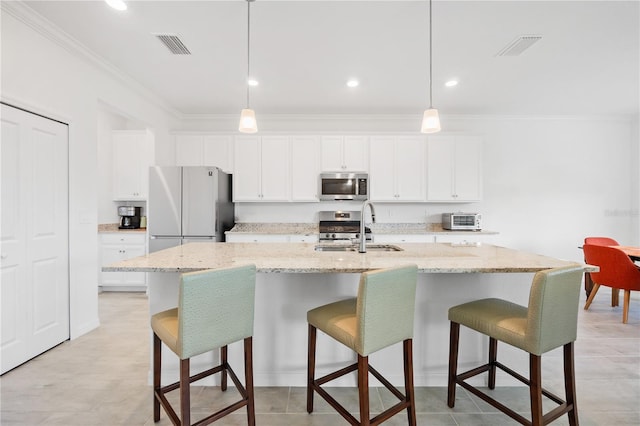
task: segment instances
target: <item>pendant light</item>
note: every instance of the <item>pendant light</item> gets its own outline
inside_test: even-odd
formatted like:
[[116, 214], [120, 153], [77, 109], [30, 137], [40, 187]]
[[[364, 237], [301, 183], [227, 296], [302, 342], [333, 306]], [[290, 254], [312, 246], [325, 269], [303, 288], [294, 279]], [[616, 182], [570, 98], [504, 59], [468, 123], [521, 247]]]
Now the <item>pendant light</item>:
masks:
[[429, 0], [429, 108], [424, 112], [421, 129], [421, 133], [435, 133], [440, 131], [441, 129], [439, 117], [437, 109], [433, 108], [432, 97], [433, 92], [432, 85], [432, 74], [433, 76], [432, 67], [432, 1]]
[[245, 83], [246, 85], [246, 108], [242, 109], [239, 126], [239, 131], [243, 133], [256, 133], [258, 130], [254, 111], [250, 107], [250, 86], [249, 82], [250, 76], [250, 5], [254, 0], [247, 0], [247, 79]]

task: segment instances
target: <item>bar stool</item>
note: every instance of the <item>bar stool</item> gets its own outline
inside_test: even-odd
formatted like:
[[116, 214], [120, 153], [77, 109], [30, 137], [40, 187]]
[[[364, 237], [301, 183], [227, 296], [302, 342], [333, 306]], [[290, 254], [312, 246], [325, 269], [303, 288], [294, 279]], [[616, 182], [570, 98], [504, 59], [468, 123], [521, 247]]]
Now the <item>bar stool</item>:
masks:
[[[416, 425], [413, 378], [412, 346], [417, 268], [414, 264], [400, 267], [372, 271], [361, 274], [357, 298], [349, 299], [325, 305], [309, 311], [307, 315], [309, 327], [307, 402], [307, 411], [312, 414], [314, 391], [320, 395], [352, 425], [378, 425], [406, 408], [410, 425]], [[317, 328], [357, 353], [357, 362], [349, 366], [315, 380], [315, 354]], [[398, 342], [403, 342], [405, 390], [404, 395], [368, 363], [368, 355]], [[360, 422], [353, 416], [320, 386], [357, 369], [358, 375]], [[401, 401], [372, 419], [369, 418], [369, 398], [368, 375], [369, 371]]]
[[[248, 425], [255, 425], [252, 358], [252, 342], [254, 311], [255, 279], [256, 270], [254, 265], [239, 267], [201, 271], [182, 274], [180, 279], [178, 307], [151, 316], [151, 325], [153, 332], [153, 381], [154, 393], [153, 410], [155, 423], [160, 420], [160, 404], [175, 425], [190, 425], [190, 383], [217, 373], [221, 373], [221, 390], [226, 390], [228, 373], [243, 399], [220, 410], [197, 423], [202, 426], [211, 423], [242, 407], [247, 406]], [[165, 343], [180, 359], [180, 382], [161, 387], [161, 342]], [[227, 362], [227, 345], [244, 339], [245, 389]], [[190, 377], [190, 357], [220, 348], [220, 365]], [[165, 394], [179, 388], [180, 396], [180, 419], [166, 398]]]
[[[574, 344], [577, 332], [577, 317], [580, 287], [583, 267], [577, 265], [541, 271], [535, 274], [530, 292], [528, 308], [500, 299], [482, 299], [449, 308], [448, 317], [451, 323], [448, 389], [448, 406], [453, 409], [455, 402], [456, 383], [523, 425], [545, 425], [567, 413], [570, 425], [578, 425], [574, 370]], [[495, 389], [496, 367], [529, 386], [532, 417], [531, 421], [500, 403], [487, 394], [468, 384], [465, 380], [488, 371], [488, 389]], [[457, 375], [457, 364], [460, 324], [489, 336], [489, 363]], [[564, 357], [564, 377], [566, 401], [542, 388], [541, 373], [541, 354], [563, 345]], [[497, 361], [497, 340], [512, 345], [529, 353], [530, 377], [526, 378]], [[543, 416], [542, 411], [542, 394], [560, 405]]]

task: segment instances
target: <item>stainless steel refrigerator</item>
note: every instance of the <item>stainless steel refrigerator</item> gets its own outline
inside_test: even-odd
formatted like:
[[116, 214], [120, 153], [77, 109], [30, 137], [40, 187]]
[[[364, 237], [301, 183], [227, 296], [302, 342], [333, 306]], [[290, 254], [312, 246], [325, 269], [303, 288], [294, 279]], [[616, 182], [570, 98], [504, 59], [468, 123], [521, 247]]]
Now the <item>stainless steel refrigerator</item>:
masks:
[[224, 232], [232, 228], [234, 224], [234, 206], [231, 200], [232, 188], [232, 176], [215, 167], [150, 167], [149, 182], [148, 217], [149, 253], [194, 241], [224, 241]]

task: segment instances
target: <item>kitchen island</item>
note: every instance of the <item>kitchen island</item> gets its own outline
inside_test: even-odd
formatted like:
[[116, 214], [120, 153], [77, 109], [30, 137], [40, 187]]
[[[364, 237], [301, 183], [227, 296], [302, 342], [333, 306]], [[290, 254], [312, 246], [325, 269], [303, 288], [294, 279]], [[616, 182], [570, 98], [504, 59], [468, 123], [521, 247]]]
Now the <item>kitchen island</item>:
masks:
[[[448, 333], [447, 309], [451, 306], [471, 300], [487, 297], [502, 297], [526, 306], [532, 274], [537, 271], [577, 263], [491, 245], [469, 246], [440, 243], [405, 243], [395, 245], [402, 251], [370, 251], [363, 254], [351, 251], [315, 251], [316, 244], [302, 243], [190, 243], [110, 265], [102, 270], [148, 272], [150, 314], [176, 306], [179, 274], [183, 272], [255, 263], [257, 270], [256, 302], [254, 339], [254, 381], [257, 386], [302, 386], [306, 385], [307, 310], [337, 300], [355, 296], [360, 272], [409, 263], [416, 264], [419, 269], [414, 336], [415, 384], [423, 386], [445, 386], [447, 377]], [[321, 352], [317, 354], [317, 374], [323, 374], [342, 362], [354, 360], [354, 353], [325, 336], [319, 336]], [[401, 346], [396, 345], [371, 355], [371, 363], [395, 383], [402, 383]], [[476, 333], [461, 333], [461, 340], [464, 356], [459, 362], [461, 369], [485, 359], [488, 344]], [[528, 356], [503, 345], [498, 352], [502, 360], [526, 371], [528, 364]], [[177, 358], [168, 352], [163, 357], [167, 362], [165, 381], [177, 379]], [[241, 371], [242, 345], [230, 345], [229, 349], [230, 363]], [[217, 355], [206, 354], [193, 361], [194, 371], [201, 365]], [[343, 385], [355, 385], [355, 377], [347, 376], [339, 383]]]

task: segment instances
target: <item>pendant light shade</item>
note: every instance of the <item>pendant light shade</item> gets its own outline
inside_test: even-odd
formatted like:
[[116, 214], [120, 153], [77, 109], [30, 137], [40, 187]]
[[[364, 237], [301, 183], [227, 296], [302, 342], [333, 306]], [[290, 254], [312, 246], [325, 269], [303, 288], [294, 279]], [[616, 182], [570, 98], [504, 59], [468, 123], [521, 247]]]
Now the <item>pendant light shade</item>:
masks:
[[435, 133], [441, 130], [440, 122], [438, 113], [438, 109], [430, 108], [424, 111], [421, 132], [422, 133]]
[[258, 131], [257, 124], [255, 116], [255, 112], [251, 109], [242, 109], [241, 114], [239, 126], [239, 131], [243, 133], [255, 133]]
[[250, 107], [250, 64], [250, 5], [254, 0], [247, 0], [247, 69], [246, 90], [246, 108], [242, 109], [239, 126], [239, 131], [243, 133], [255, 133], [258, 131], [255, 113]]
[[432, 1], [429, 0], [429, 105], [429, 109], [424, 111], [421, 129], [421, 133], [434, 133], [439, 132], [441, 128], [438, 111], [437, 109], [433, 108], [432, 97], [433, 93], [432, 84], [432, 77], [433, 73], [432, 68]]

